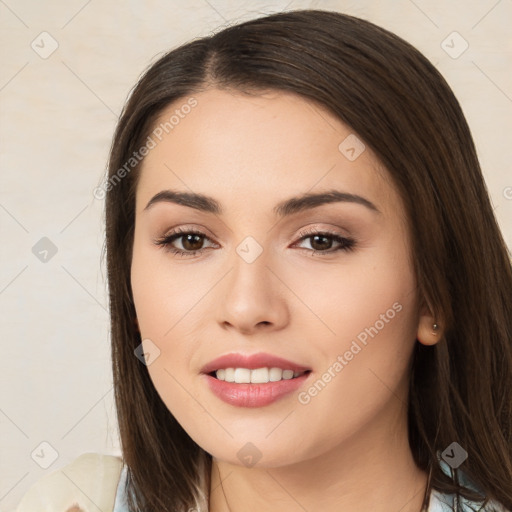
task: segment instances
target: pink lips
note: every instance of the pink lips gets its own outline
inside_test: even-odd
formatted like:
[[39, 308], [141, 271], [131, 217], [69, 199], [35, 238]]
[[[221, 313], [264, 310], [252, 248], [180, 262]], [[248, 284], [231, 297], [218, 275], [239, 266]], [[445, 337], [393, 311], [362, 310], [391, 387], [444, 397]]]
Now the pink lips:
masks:
[[312, 369], [270, 354], [262, 353], [247, 355], [236, 353], [230, 353], [215, 359], [206, 365], [201, 369], [201, 373], [208, 374], [219, 369], [232, 368], [241, 368], [254, 369], [266, 367], [270, 368], [275, 367], [285, 370], [291, 370], [301, 372]]
[[221, 400], [233, 406], [253, 408], [266, 406], [299, 389], [312, 374], [306, 373], [296, 378], [260, 384], [237, 384], [219, 380], [209, 375], [202, 375], [206, 380], [210, 390]]
[[[221, 400], [231, 405], [241, 407], [264, 407], [299, 389], [311, 375], [311, 368], [268, 354], [262, 353], [247, 355], [232, 353], [220, 357], [212, 361], [203, 367], [201, 371], [211, 391]], [[232, 368], [240, 368], [255, 369], [265, 367], [275, 367], [296, 372], [307, 372], [295, 378], [272, 382], [258, 384], [252, 383], [237, 384], [220, 380], [209, 374], [219, 369]]]

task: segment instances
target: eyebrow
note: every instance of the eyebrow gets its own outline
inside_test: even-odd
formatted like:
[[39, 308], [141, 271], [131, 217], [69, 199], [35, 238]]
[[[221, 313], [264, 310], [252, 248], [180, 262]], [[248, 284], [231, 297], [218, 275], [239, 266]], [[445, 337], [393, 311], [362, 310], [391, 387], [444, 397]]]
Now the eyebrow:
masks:
[[[354, 194], [347, 193], [336, 190], [331, 190], [320, 193], [306, 193], [296, 197], [292, 197], [277, 204], [273, 209], [273, 213], [279, 217], [285, 217], [326, 204], [336, 202], [353, 203], [361, 205], [376, 213], [381, 213], [373, 203], [364, 197]], [[152, 197], [144, 209], [147, 210], [156, 203], [167, 202], [173, 203], [189, 207], [204, 212], [219, 215], [223, 215], [223, 210], [221, 205], [218, 201], [211, 197], [203, 194], [177, 191], [173, 190], [163, 190]]]

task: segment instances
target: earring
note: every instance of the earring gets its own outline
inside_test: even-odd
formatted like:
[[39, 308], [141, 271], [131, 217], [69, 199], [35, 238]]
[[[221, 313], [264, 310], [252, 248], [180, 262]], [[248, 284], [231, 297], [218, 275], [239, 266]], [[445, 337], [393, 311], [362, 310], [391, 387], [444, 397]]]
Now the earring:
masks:
[[434, 332], [432, 333], [435, 335], [439, 334], [437, 332], [439, 328], [439, 325], [436, 323], [435, 322], [432, 326]]

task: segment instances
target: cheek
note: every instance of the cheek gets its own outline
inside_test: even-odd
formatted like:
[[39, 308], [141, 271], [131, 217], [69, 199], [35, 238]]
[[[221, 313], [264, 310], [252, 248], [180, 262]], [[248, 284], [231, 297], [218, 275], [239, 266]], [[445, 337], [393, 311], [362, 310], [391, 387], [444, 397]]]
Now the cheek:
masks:
[[358, 431], [365, 422], [382, 410], [383, 404], [397, 402], [397, 406], [407, 401], [408, 368], [414, 345], [418, 319], [414, 274], [407, 261], [406, 252], [395, 250], [391, 244], [360, 258], [346, 259], [346, 264], [318, 266], [316, 271], [298, 273], [289, 271], [289, 280], [296, 274], [293, 289], [313, 311], [304, 315], [300, 332], [307, 333], [320, 362], [316, 384], [307, 390], [302, 402], [311, 420], [330, 417], [328, 424], [320, 421], [316, 427], [326, 429], [325, 443], [333, 441], [343, 429], [347, 434]]
[[[131, 271], [131, 284], [134, 303], [144, 348], [155, 351], [158, 355], [148, 366], [148, 371], [157, 391], [169, 409], [176, 415], [192, 413], [191, 396], [196, 395], [190, 384], [191, 361], [198, 349], [195, 340], [201, 339], [201, 326], [197, 324], [206, 316], [198, 313], [203, 306], [202, 300], [215, 281], [215, 275], [209, 281], [206, 276], [199, 277], [197, 273], [181, 271], [176, 266], [169, 263], [169, 258], [164, 252], [139, 243], [135, 237]], [[194, 414], [200, 415], [204, 411], [200, 406]]]
[[390, 237], [389, 241], [384, 241], [376, 247], [344, 256], [339, 261], [326, 263], [299, 261], [296, 266], [284, 267], [279, 269], [284, 281], [292, 283], [293, 291], [307, 307], [302, 307], [304, 313], [296, 316], [305, 332], [316, 330], [318, 338], [330, 341], [326, 346], [330, 349], [341, 349], [352, 340], [358, 337], [363, 342], [369, 337], [368, 330], [375, 334], [375, 327], [383, 344], [389, 342], [397, 347], [403, 342], [408, 343], [415, 332], [416, 286], [414, 274], [408, 261], [406, 248], [396, 243]]
[[180, 270], [177, 266], [172, 264], [163, 249], [156, 249], [148, 245], [138, 243], [135, 237], [131, 271], [131, 283], [134, 303], [142, 336], [164, 342], [173, 338], [174, 334], [183, 329], [187, 329], [194, 317], [193, 311], [194, 305], [198, 303], [205, 292], [205, 285], [196, 279], [197, 275]]

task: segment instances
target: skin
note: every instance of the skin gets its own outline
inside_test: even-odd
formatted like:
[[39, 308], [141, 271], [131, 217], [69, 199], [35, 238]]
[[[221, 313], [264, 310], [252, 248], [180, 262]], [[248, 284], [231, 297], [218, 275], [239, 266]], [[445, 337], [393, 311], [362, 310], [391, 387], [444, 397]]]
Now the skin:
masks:
[[[239, 511], [334, 511], [419, 512], [428, 476], [414, 464], [407, 437], [406, 410], [410, 360], [415, 343], [434, 344], [439, 335], [432, 332], [433, 317], [419, 309], [416, 282], [411, 263], [410, 242], [402, 202], [388, 176], [368, 146], [354, 162], [347, 159], [337, 147], [353, 131], [320, 106], [293, 94], [273, 92], [258, 97], [213, 89], [193, 95], [198, 104], [145, 157], [136, 193], [136, 217], [131, 278], [140, 334], [157, 346], [161, 353], [147, 368], [161, 399], [196, 443], [213, 456], [210, 511]], [[267, 352], [307, 366], [314, 370], [300, 391], [305, 391], [342, 355], [361, 332], [374, 324], [397, 302], [402, 308], [308, 404], [299, 403], [297, 392], [263, 408], [241, 408], [224, 403], [209, 390], [200, 371], [205, 364], [222, 354]], [[374, 203], [379, 213], [356, 203], [334, 202], [281, 219], [271, 211], [278, 202], [306, 192], [315, 193], [332, 189], [357, 194]], [[165, 189], [201, 193], [214, 197], [225, 210], [221, 216], [168, 202], [159, 202], [145, 209], [152, 196]], [[206, 235], [191, 247], [205, 250], [191, 257], [177, 256], [154, 242], [177, 227], [194, 228]], [[309, 231], [329, 230], [356, 239], [355, 250], [326, 253], [340, 245], [332, 239], [317, 241], [299, 235], [305, 228]], [[246, 236], [252, 236], [264, 250], [250, 265], [235, 250]], [[254, 467], [246, 467], [236, 454], [250, 441], [262, 456]], [[187, 99], [175, 102], [162, 113], [161, 120], [168, 119]], [[174, 248], [191, 250], [184, 237], [174, 240]]]

